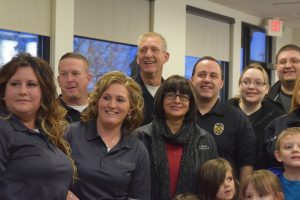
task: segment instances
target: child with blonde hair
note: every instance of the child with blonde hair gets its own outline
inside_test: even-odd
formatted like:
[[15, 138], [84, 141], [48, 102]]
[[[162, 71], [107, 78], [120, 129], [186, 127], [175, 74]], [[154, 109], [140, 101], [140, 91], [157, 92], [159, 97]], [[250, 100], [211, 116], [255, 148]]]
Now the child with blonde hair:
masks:
[[284, 130], [278, 137], [276, 142], [274, 155], [278, 161], [283, 163], [284, 168], [284, 172], [278, 176], [281, 183], [283, 189], [284, 195], [287, 200], [292, 200], [300, 198], [300, 127], [293, 127]]
[[255, 199], [270, 200], [283, 200], [284, 198], [279, 179], [278, 178], [275, 174], [268, 170], [257, 170], [253, 172], [253, 174], [246, 179], [241, 188], [241, 196], [242, 196], [244, 200], [251, 200]]
[[234, 200], [238, 199], [238, 183], [233, 173], [234, 173], [233, 169], [230, 163], [226, 160], [222, 158], [216, 158], [218, 159], [213, 159], [206, 162], [199, 168], [197, 180], [198, 182], [198, 195], [201, 200], [211, 200], [215, 199], [222, 200]]
[[190, 193], [184, 193], [186, 194], [181, 194], [177, 195], [172, 199], [174, 200], [199, 200], [198, 196], [194, 194]]

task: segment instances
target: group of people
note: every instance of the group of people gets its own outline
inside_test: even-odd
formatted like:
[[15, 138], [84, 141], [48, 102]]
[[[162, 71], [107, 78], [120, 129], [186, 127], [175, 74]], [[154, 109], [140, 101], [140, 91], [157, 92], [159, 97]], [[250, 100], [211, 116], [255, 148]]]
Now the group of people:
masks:
[[104, 74], [95, 85], [93, 91], [89, 94], [87, 87], [92, 78], [89, 68], [88, 60], [82, 55], [75, 53], [67, 53], [60, 58], [58, 69], [59, 74], [57, 78], [61, 91], [59, 96], [56, 91], [55, 80], [51, 67], [45, 61], [25, 53], [17, 55], [0, 69], [0, 199], [138, 199], [142, 200], [187, 199], [253, 199], [257, 196], [269, 196], [275, 199], [290, 199], [299, 196], [300, 186], [299, 166], [300, 158], [300, 127], [300, 99], [300, 48], [295, 45], [286, 45], [276, 54], [276, 69], [279, 80], [270, 90], [268, 75], [263, 67], [255, 63], [245, 67], [239, 80], [239, 94], [225, 103], [219, 99], [219, 93], [224, 84], [223, 68], [215, 58], [208, 56], [202, 57], [195, 63], [191, 80], [178, 75], [172, 75], [165, 80], [162, 76], [163, 67], [169, 58], [166, 40], [160, 33], [148, 32], [141, 35], [138, 41], [137, 63], [139, 67], [138, 73], [132, 78], [116, 71]]

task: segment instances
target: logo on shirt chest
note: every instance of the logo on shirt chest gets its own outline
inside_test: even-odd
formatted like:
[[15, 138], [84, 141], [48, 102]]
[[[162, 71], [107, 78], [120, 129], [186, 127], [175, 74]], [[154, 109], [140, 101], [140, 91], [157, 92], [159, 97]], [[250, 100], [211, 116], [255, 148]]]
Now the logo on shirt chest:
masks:
[[122, 160], [117, 160], [116, 162], [117, 166], [122, 168], [125, 169], [131, 169], [135, 168], [135, 163], [130, 162]]
[[224, 124], [219, 122], [215, 124], [213, 130], [216, 136], [217, 135], [221, 135], [224, 131]]

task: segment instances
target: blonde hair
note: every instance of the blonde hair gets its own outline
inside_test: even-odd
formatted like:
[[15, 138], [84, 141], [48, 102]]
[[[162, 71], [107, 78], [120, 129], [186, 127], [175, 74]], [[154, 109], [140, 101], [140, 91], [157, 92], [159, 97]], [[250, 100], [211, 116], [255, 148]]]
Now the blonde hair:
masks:
[[181, 194], [177, 195], [172, 199], [175, 200], [199, 200], [198, 196], [194, 194], [190, 193], [185, 193], [187, 194]]
[[295, 88], [294, 86], [293, 94], [291, 102], [291, 105], [290, 112], [292, 112], [300, 107], [299, 102], [300, 98], [299, 100], [300, 84], [300, 76], [299, 76], [296, 81]]
[[246, 179], [241, 187], [241, 194], [244, 199], [246, 196], [246, 192], [247, 188], [250, 183], [254, 186], [255, 190], [260, 194], [265, 195], [272, 194], [279, 200], [283, 200], [283, 194], [280, 182], [277, 176], [271, 172], [267, 170], [257, 170], [253, 172], [253, 174]]
[[113, 71], [103, 75], [98, 81], [95, 86], [89, 98], [89, 104], [87, 108], [82, 112], [81, 117], [81, 121], [84, 122], [97, 118], [98, 114], [98, 101], [102, 95], [111, 84], [118, 83], [125, 86], [128, 91], [129, 95], [130, 109], [130, 116], [125, 119], [122, 126], [126, 131], [130, 132], [137, 128], [142, 123], [143, 119], [143, 109], [144, 103], [141, 90], [139, 86], [133, 79], [118, 71]]
[[141, 41], [145, 39], [150, 38], [156, 37], [160, 39], [162, 43], [162, 47], [163, 51], [167, 52], [167, 43], [165, 38], [160, 34], [156, 32], [147, 32], [143, 34], [139, 37], [138, 42], [138, 49], [140, 49], [140, 45]]
[[300, 137], [300, 127], [290, 127], [292, 128], [288, 128], [281, 132], [278, 137], [275, 145], [275, 150], [279, 151], [282, 143], [284, 139], [288, 136], [292, 136], [299, 135]]
[[241, 75], [240, 76], [239, 80], [239, 84], [241, 84], [243, 76], [246, 71], [250, 69], [256, 69], [262, 72], [263, 77], [265, 85], [266, 84], [269, 88], [269, 78], [267, 73], [265, 69], [258, 63], [251, 63], [250, 65], [246, 66], [243, 70]]

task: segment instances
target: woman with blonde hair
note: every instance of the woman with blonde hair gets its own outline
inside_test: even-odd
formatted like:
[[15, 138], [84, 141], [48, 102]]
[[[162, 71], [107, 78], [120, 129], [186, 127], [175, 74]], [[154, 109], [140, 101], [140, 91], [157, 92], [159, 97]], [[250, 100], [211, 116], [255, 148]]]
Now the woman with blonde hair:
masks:
[[256, 63], [253, 63], [245, 67], [239, 79], [239, 95], [229, 100], [227, 103], [239, 109], [246, 114], [248, 118], [252, 125], [256, 135], [257, 157], [258, 158], [254, 168], [259, 169], [267, 167], [262, 163], [262, 148], [264, 139], [263, 136], [263, 131], [266, 126], [274, 119], [278, 117], [283, 114], [283, 113], [272, 104], [268, 101], [264, 101], [264, 98], [270, 88], [268, 75], [264, 68], [260, 64]]
[[90, 97], [88, 106], [82, 114], [81, 121], [71, 124], [70, 128], [66, 136], [71, 146], [72, 152], [72, 156], [75, 161], [78, 170], [78, 180], [72, 185], [71, 190], [79, 199], [133, 199], [146, 200], [150, 199], [150, 167], [148, 153], [145, 147], [131, 132], [141, 124], [143, 117], [143, 101], [140, 88], [134, 80], [120, 72], [115, 71], [103, 75], [98, 81]]

